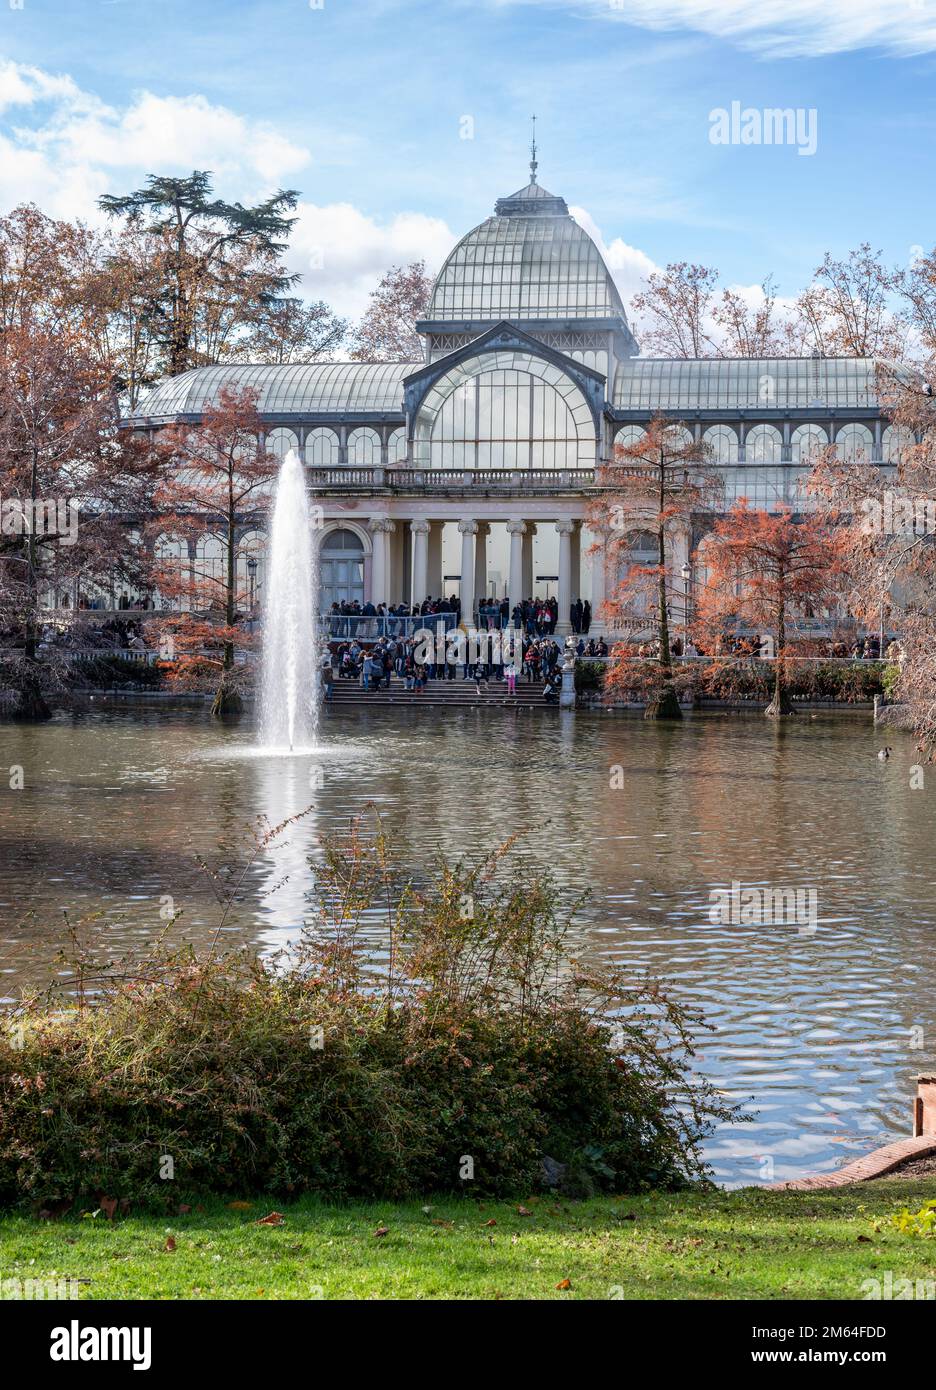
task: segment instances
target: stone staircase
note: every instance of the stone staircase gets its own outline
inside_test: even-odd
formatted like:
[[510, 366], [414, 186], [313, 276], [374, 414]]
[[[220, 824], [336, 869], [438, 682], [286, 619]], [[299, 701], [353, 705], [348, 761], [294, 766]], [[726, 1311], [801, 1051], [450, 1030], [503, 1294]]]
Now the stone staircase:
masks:
[[487, 690], [478, 695], [473, 680], [462, 680], [460, 669], [455, 680], [430, 680], [421, 693], [406, 690], [403, 680], [393, 674], [389, 689], [383, 684], [379, 690], [362, 690], [359, 680], [339, 679], [335, 681], [332, 697], [328, 704], [335, 708], [370, 706], [473, 708], [486, 707], [500, 709], [558, 709], [558, 703], [547, 703], [542, 696], [542, 681], [531, 684], [524, 679], [517, 680], [516, 696], [507, 699], [506, 682], [491, 681]]

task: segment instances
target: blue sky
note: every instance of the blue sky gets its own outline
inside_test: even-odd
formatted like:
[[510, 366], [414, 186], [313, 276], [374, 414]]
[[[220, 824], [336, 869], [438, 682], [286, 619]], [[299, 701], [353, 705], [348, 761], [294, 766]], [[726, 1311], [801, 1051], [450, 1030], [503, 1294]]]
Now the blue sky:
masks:
[[[221, 195], [252, 200], [282, 183], [303, 191], [293, 257], [310, 295], [330, 297], [343, 312], [358, 313], [380, 270], [423, 253], [435, 268], [453, 240], [490, 213], [494, 199], [526, 182], [530, 113], [537, 112], [541, 183], [565, 198], [600, 236], [627, 298], [651, 264], [686, 258], [717, 266], [728, 283], [750, 286], [772, 271], [783, 294], [797, 291], [828, 248], [838, 254], [867, 239], [898, 264], [934, 241], [931, 160], [935, 113], [936, 23], [920, 0], [547, 0], [325, 0], [322, 9], [296, 0], [23, 0], [22, 10], [0, 4], [0, 206], [30, 198], [60, 215], [90, 215], [98, 192], [129, 190], [146, 173], [213, 168]], [[818, 151], [806, 158], [789, 146], [715, 146], [709, 142], [709, 112], [735, 101], [746, 107], [814, 107], [818, 123]], [[460, 138], [467, 116], [473, 121], [473, 139]]]

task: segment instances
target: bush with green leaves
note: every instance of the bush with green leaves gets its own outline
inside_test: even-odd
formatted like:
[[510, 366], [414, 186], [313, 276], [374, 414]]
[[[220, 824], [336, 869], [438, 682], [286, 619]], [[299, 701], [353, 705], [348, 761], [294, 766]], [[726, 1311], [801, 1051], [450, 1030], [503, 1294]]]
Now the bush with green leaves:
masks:
[[[584, 968], [572, 959], [570, 926], [577, 905], [560, 914], [558, 890], [542, 872], [511, 873], [512, 842], [472, 864], [439, 865], [419, 882], [399, 874], [379, 820], [367, 831], [356, 818], [342, 837], [322, 843], [316, 918], [287, 957], [272, 959], [167, 946], [172, 926], [141, 962], [101, 962], [82, 949], [76, 928], [66, 988], [24, 1000], [0, 1028], [0, 1202], [42, 1205], [107, 1197], [139, 1203], [177, 1202], [182, 1194], [320, 1193], [329, 1199], [395, 1197], [429, 1193], [523, 1194], [544, 1182], [544, 1157], [569, 1194], [677, 1186], [705, 1177], [698, 1144], [715, 1123], [737, 1114], [691, 1071], [692, 1043], [703, 1021], [656, 984]], [[220, 926], [247, 876], [222, 876], [227, 897]], [[258, 853], [279, 831], [257, 840]]]

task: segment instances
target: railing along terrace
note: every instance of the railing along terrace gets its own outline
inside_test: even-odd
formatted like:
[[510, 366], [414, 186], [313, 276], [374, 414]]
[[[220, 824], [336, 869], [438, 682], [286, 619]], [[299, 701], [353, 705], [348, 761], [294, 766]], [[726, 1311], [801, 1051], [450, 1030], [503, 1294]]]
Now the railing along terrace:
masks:
[[566, 491], [594, 487], [596, 478], [595, 469], [553, 470], [472, 469], [466, 470], [423, 469], [407, 467], [336, 467], [326, 468], [313, 466], [307, 469], [309, 484], [313, 489], [374, 488], [402, 491], [417, 489], [449, 490], [467, 488], [496, 488], [513, 491]]
[[[151, 665], [161, 658], [158, 651], [150, 649], [141, 650], [132, 648], [114, 647], [77, 648], [40, 644], [39, 653], [40, 658], [50, 656], [63, 660], [71, 664], [80, 664], [107, 658], [114, 658], [141, 665]], [[25, 654], [23, 648], [0, 649], [0, 660], [21, 660]]]
[[331, 640], [350, 640], [371, 641], [381, 637], [407, 637], [420, 630], [428, 628], [435, 633], [440, 623], [446, 632], [458, 624], [458, 615], [450, 611], [424, 615], [355, 615], [331, 614], [319, 615], [319, 632]]

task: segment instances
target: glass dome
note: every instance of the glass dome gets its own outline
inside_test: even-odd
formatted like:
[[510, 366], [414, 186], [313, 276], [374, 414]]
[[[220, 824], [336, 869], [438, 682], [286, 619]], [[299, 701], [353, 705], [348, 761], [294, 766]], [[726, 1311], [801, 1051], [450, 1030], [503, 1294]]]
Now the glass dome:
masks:
[[518, 321], [626, 318], [619, 293], [595, 243], [572, 218], [564, 201], [534, 183], [497, 202], [495, 214], [466, 235], [450, 254], [436, 280], [426, 315], [426, 321]]

